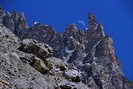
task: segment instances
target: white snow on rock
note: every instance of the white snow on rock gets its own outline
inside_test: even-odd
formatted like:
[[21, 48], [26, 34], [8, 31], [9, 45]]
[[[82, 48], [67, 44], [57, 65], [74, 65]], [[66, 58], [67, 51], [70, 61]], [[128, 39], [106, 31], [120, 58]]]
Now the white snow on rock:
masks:
[[65, 76], [70, 77], [74, 77], [81, 76], [81, 73], [76, 70], [69, 70], [65, 72]]
[[70, 53], [70, 54], [74, 52], [74, 50], [69, 50], [66, 46], [65, 51], [66, 53]]

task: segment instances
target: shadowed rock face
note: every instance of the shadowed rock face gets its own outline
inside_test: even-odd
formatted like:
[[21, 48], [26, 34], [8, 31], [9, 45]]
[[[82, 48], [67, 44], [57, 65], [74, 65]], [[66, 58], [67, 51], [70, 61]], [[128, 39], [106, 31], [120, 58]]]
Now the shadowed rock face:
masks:
[[33, 26], [28, 28], [26, 24], [26, 20], [24, 14], [22, 14], [15, 12], [10, 13], [5, 11], [0, 7], [0, 88], [3, 89], [133, 89], [133, 83], [124, 77], [120, 64], [115, 54], [115, 50], [113, 46], [113, 40], [108, 35], [104, 33], [103, 27], [101, 24], [97, 24], [95, 15], [89, 14], [88, 18], [89, 28], [88, 30], [78, 30], [75, 24], [70, 24], [63, 33], [56, 32], [52, 27], [46, 24], [42, 24], [34, 22]]

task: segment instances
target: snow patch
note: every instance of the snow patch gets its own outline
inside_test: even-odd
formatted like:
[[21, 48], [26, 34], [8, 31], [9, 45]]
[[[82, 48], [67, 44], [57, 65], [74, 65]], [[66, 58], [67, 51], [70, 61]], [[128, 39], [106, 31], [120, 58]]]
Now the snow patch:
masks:
[[74, 52], [74, 50], [69, 50], [66, 46], [65, 51], [65, 52], [70, 54]]

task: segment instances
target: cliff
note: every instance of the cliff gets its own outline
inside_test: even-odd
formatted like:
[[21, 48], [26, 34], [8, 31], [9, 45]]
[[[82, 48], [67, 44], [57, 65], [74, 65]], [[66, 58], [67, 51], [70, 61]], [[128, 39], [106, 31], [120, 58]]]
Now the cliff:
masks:
[[88, 24], [89, 26], [87, 30], [79, 30], [75, 24], [71, 24], [67, 27], [63, 33], [56, 32], [52, 27], [46, 24], [42, 24], [34, 21], [32, 27], [28, 27], [25, 17], [23, 13], [11, 12], [4, 11], [1, 7], [0, 9], [0, 89], [133, 89], [133, 83], [128, 80], [124, 75], [121, 69], [121, 65], [117, 58], [115, 53], [115, 49], [113, 46], [113, 41], [111, 37], [104, 33], [104, 30], [102, 24], [97, 23], [96, 18], [93, 14], [88, 14]]

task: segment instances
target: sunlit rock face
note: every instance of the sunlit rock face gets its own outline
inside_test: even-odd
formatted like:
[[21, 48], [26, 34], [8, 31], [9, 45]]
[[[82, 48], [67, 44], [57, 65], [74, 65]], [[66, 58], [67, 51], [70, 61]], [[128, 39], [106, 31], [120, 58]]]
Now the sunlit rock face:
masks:
[[66, 27], [63, 33], [56, 32], [51, 26], [46, 24], [42, 24], [38, 22], [33, 22], [33, 25], [30, 27], [27, 26], [26, 21], [24, 14], [15, 12], [16, 11], [10, 12], [5, 11], [0, 7], [0, 88], [3, 89], [133, 89], [133, 83], [124, 77], [120, 64], [117, 57], [116, 58], [115, 49], [113, 46], [113, 41], [111, 37], [104, 33], [103, 25], [97, 23], [96, 18], [92, 13], [88, 15], [88, 29], [79, 29], [75, 24], [71, 24]]

